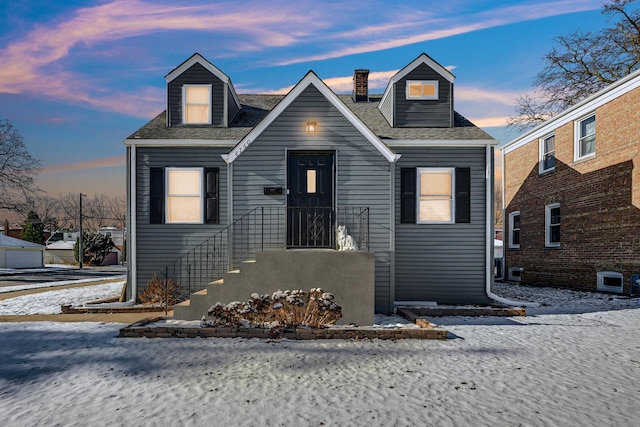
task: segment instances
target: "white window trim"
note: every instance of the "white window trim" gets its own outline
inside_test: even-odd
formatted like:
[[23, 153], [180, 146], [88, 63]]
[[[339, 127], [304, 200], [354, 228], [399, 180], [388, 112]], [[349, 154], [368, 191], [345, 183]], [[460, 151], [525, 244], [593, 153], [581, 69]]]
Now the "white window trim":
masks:
[[[515, 216], [520, 216], [520, 211], [514, 211], [509, 214], [509, 243], [508, 247], [511, 249], [520, 249], [520, 243], [516, 244], [513, 243], [513, 235], [514, 227], [513, 225]], [[520, 234], [520, 241], [522, 237], [522, 235], [521, 231], [522, 229], [521, 216], [520, 218], [520, 226], [519, 230]]]
[[[182, 87], [182, 124], [186, 125], [212, 124], [212, 84], [184, 84]], [[188, 87], [207, 87], [209, 91], [208, 104], [209, 110], [209, 114], [208, 121], [202, 122], [186, 122], [186, 109], [187, 105], [186, 100], [186, 93]], [[203, 104], [191, 104], [194, 105], [205, 105]]]
[[[545, 152], [545, 141], [552, 137], [555, 137], [555, 133], [551, 133], [539, 139], [539, 174], [546, 173], [555, 170], [555, 166], [546, 169], [544, 168]], [[554, 142], [554, 159], [555, 157], [555, 140]]]
[[[439, 80], [407, 80], [405, 90], [406, 100], [439, 100]], [[409, 88], [411, 84], [431, 84], [435, 86], [434, 91], [435, 96], [427, 96], [411, 97], [409, 94]]]
[[[173, 167], [167, 167], [165, 170], [165, 224], [204, 224], [204, 205], [205, 201], [204, 188], [204, 168]], [[169, 197], [171, 196], [169, 193], [169, 180], [172, 171], [198, 171], [200, 175], [199, 186], [200, 209], [198, 221], [171, 221], [169, 213]], [[191, 195], [184, 194], [181, 196], [195, 196], [195, 194]]]
[[[545, 206], [545, 247], [551, 247], [555, 248], [560, 247], [560, 242], [550, 242], [551, 236], [551, 210], [555, 208], [559, 208], [561, 206], [560, 203], [554, 203]], [[562, 225], [562, 221], [561, 219], [560, 228]], [[560, 217], [562, 218], [562, 213]]]
[[[423, 167], [417, 169], [416, 177], [417, 181], [416, 186], [416, 224], [455, 224], [455, 168], [435, 167]], [[451, 179], [451, 188], [450, 192], [451, 198], [451, 204], [450, 217], [449, 221], [420, 221], [420, 208], [421, 186], [421, 171], [446, 171], [450, 173]]]
[[[574, 161], [579, 161], [595, 157], [597, 151], [595, 146], [594, 148], [594, 152], [580, 157], [580, 152], [581, 128], [581, 123], [586, 120], [597, 115], [593, 112], [582, 117], [574, 121]], [[596, 119], [596, 131], [597, 129], [597, 117]], [[594, 132], [594, 138], [595, 136], [595, 130]], [[596, 142], [597, 145], [597, 139]]]

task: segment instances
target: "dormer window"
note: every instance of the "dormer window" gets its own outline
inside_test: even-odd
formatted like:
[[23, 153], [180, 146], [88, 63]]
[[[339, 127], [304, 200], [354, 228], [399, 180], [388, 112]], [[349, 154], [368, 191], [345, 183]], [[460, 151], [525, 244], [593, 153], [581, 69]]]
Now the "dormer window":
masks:
[[211, 124], [211, 90], [212, 86], [210, 84], [206, 85], [183, 85], [183, 124]]
[[436, 80], [422, 81], [408, 80], [406, 83], [406, 100], [438, 100], [438, 94], [439, 82]]

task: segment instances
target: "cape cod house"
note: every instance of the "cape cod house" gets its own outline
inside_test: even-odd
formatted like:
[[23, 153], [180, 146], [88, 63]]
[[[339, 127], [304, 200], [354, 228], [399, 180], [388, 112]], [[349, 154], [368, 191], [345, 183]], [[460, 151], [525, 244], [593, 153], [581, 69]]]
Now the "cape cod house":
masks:
[[599, 91], [506, 144], [502, 149], [504, 170], [503, 179], [505, 214], [505, 258], [507, 279], [529, 285], [552, 286], [620, 293], [640, 293], [640, 111], [640, 71], [636, 71]]
[[[490, 302], [493, 277], [493, 219], [492, 204], [494, 139], [454, 111], [454, 75], [423, 53], [392, 77], [382, 95], [372, 95], [368, 91], [368, 70], [355, 70], [353, 94], [337, 95], [311, 70], [285, 95], [238, 95], [229, 77], [197, 53], [166, 75], [167, 109], [126, 139], [128, 166], [129, 251], [128, 291], [130, 298], [142, 291], [154, 274], [175, 281], [187, 301], [175, 307], [174, 317], [198, 320], [212, 303], [246, 299], [254, 292], [266, 293], [281, 289], [309, 289], [317, 286], [335, 294], [347, 323], [371, 324], [374, 311], [391, 312], [397, 304], [418, 304], [426, 301], [449, 304]], [[339, 251], [345, 242], [355, 251]]]

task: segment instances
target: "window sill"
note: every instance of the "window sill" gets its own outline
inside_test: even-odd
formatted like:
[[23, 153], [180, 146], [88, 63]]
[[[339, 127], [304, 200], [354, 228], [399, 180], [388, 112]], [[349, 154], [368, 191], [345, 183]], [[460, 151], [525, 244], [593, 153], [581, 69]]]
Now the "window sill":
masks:
[[553, 168], [541, 171], [540, 170], [538, 176], [543, 176], [551, 174], [555, 172], [556, 171], [555, 167]]
[[596, 156], [596, 154], [595, 153], [582, 157], [578, 158], [574, 158], [574, 160], [573, 165], [588, 161], [595, 158]]
[[546, 244], [545, 247], [547, 249], [560, 249], [561, 247], [561, 245], [559, 244]]

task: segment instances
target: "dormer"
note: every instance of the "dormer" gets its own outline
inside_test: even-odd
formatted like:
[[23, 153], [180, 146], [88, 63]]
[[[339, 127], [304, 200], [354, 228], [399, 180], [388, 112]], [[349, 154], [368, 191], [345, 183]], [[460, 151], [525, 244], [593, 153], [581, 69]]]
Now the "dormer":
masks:
[[182, 126], [199, 126], [228, 127], [242, 107], [229, 77], [199, 54], [196, 53], [164, 77], [167, 84], [167, 125], [171, 127]]
[[427, 127], [440, 128], [454, 127], [453, 88], [455, 76], [429, 56], [423, 53], [417, 58], [393, 76], [386, 88], [378, 108], [391, 126], [397, 128]]

